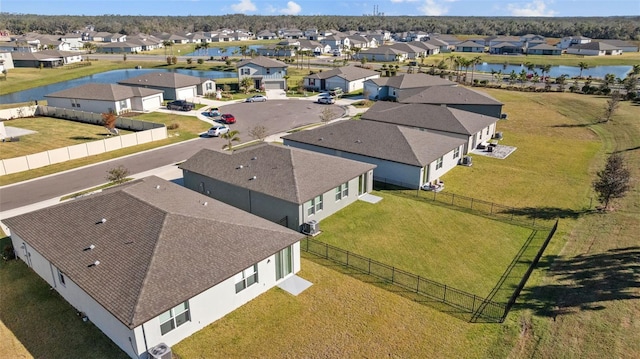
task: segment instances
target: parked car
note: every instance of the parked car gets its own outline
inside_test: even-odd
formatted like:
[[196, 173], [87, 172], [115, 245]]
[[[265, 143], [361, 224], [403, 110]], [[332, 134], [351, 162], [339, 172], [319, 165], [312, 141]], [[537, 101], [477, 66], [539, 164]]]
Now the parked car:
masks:
[[329, 93], [332, 97], [341, 97], [344, 93], [342, 89], [343, 88], [337, 87], [330, 90]]
[[210, 111], [203, 113], [207, 116], [212, 117], [219, 117], [221, 114], [218, 108], [217, 107], [213, 107], [208, 110]]
[[263, 102], [267, 101], [267, 98], [265, 96], [261, 95], [255, 95], [251, 97], [250, 97], [245, 100], [245, 102]]
[[184, 100], [176, 100], [167, 103], [167, 109], [170, 110], [190, 111], [194, 109], [195, 108], [195, 104], [188, 102]]
[[207, 135], [211, 137], [217, 137], [225, 133], [228, 133], [230, 129], [229, 126], [222, 124], [216, 124], [208, 130]]
[[236, 121], [235, 117], [231, 114], [222, 114], [221, 117], [222, 122], [226, 124], [232, 124], [236, 122]]
[[336, 99], [330, 96], [324, 96], [318, 98], [317, 102], [321, 104], [334, 104]]

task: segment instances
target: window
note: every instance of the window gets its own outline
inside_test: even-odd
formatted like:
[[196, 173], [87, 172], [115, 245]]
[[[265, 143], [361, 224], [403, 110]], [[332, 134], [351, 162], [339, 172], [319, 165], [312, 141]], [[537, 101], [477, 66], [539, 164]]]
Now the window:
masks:
[[269, 68], [264, 69], [266, 70], [266, 74], [269, 75], [271, 73], [271, 69]]
[[119, 103], [119, 105], [120, 109], [124, 109], [128, 108], [127, 101], [125, 100], [121, 100]]
[[244, 270], [236, 275], [236, 293], [238, 293], [252, 285], [258, 282], [257, 264], [254, 265]]
[[487, 127], [486, 131], [486, 135], [489, 135], [490, 127]]
[[338, 201], [345, 197], [348, 197], [348, 182], [347, 182], [343, 184], [337, 187], [336, 186], [335, 196], [335, 200]]
[[241, 75], [250, 75], [250, 68], [242, 68], [241, 71]]
[[175, 307], [164, 313], [159, 316], [161, 332], [161, 335], [164, 335], [179, 326], [189, 321], [190, 321], [189, 305], [187, 300]]
[[437, 170], [443, 167], [443, 157], [442, 157], [438, 158], [438, 159], [436, 163], [436, 170]]
[[275, 256], [276, 276], [276, 280], [280, 280], [293, 271], [293, 267], [292, 248], [291, 246], [285, 248], [279, 252]]
[[318, 196], [306, 203], [307, 207], [307, 212], [308, 216], [310, 216], [322, 210], [323, 208], [323, 195]]
[[59, 282], [62, 286], [66, 286], [65, 280], [65, 276], [64, 276], [63, 272], [58, 269], [57, 271]]
[[315, 86], [315, 79], [309, 79], [309, 86]]
[[455, 150], [454, 148], [453, 154], [453, 158], [455, 159], [459, 157], [460, 155], [460, 149], [458, 146]]

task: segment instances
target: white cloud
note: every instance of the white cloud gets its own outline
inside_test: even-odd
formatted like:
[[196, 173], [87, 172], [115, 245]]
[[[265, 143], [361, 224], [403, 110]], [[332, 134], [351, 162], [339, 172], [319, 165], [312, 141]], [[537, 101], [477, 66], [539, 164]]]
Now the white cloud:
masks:
[[235, 12], [240, 13], [252, 12], [257, 10], [257, 9], [254, 3], [250, 0], [240, 0], [240, 2], [231, 6], [231, 7]]
[[419, 0], [391, 0], [392, 3], [401, 3], [405, 2], [409, 3], [410, 2], [415, 2]]
[[444, 3], [449, 3], [457, 1], [455, 0], [424, 0], [424, 4], [418, 7], [418, 10], [425, 15], [432, 16], [439, 16], [447, 14], [449, 10], [449, 7], [444, 5]]
[[287, 7], [279, 10], [279, 12], [285, 15], [296, 15], [301, 12], [302, 9], [301, 6], [293, 1], [288, 1], [287, 3]]
[[557, 14], [557, 12], [553, 10], [547, 8], [548, 4], [546, 3], [552, 3], [552, 1], [538, 0], [534, 0], [529, 3], [521, 4], [515, 4], [511, 3], [506, 6], [508, 10], [512, 16], [553, 16]]

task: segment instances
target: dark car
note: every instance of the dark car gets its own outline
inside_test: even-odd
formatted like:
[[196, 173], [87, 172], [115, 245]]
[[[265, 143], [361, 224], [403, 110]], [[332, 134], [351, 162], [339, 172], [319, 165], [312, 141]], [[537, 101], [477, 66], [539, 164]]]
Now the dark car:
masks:
[[226, 124], [232, 124], [236, 122], [236, 121], [235, 117], [231, 114], [222, 114], [221, 117], [221, 121], [225, 123]]
[[194, 109], [195, 105], [192, 103], [188, 102], [184, 100], [177, 100], [167, 103], [167, 109], [169, 110], [190, 111]]

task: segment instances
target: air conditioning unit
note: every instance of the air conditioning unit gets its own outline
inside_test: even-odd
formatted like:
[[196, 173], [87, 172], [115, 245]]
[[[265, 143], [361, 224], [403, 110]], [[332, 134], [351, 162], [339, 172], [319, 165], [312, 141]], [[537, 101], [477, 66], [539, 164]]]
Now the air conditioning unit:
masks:
[[319, 229], [319, 225], [318, 221], [314, 220], [310, 220], [310, 221], [304, 223], [302, 227], [302, 232], [305, 234], [313, 236], [317, 235], [320, 231]]
[[164, 343], [161, 343], [149, 349], [148, 352], [151, 358], [154, 359], [172, 359], [172, 351], [170, 347]]
[[503, 132], [496, 132], [494, 135], [494, 139], [498, 139], [499, 140], [503, 139]]
[[462, 158], [462, 162], [461, 164], [465, 166], [472, 166], [472, 157], [470, 156], [465, 156]]

